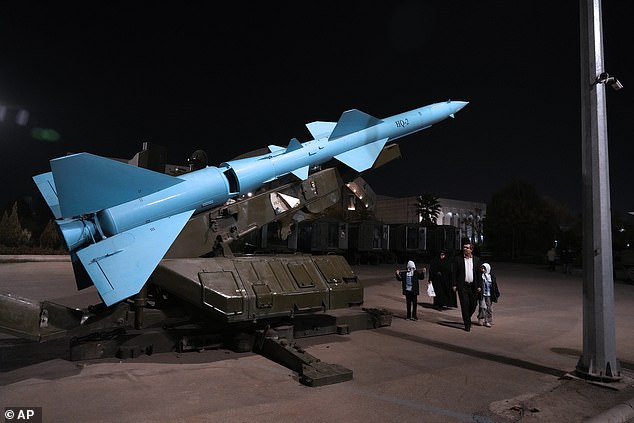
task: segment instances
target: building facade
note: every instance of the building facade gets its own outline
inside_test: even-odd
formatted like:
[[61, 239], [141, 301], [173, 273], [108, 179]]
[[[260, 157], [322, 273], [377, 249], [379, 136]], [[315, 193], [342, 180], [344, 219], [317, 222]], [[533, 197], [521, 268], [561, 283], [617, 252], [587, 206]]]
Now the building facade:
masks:
[[[459, 231], [461, 239], [468, 239], [475, 244], [480, 244], [484, 243], [483, 232], [483, 221], [486, 216], [486, 203], [443, 198], [439, 198], [440, 211], [436, 221], [436, 225], [448, 225], [456, 227]], [[422, 219], [417, 212], [417, 196], [399, 198], [377, 195], [375, 202], [375, 208], [374, 212], [377, 219], [387, 224], [418, 224]]]

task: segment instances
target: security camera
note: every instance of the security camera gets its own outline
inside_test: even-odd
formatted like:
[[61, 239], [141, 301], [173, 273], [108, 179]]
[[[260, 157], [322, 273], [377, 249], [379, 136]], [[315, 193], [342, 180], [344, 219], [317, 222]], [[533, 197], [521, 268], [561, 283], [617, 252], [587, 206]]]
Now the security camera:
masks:
[[604, 84], [608, 84], [616, 91], [617, 91], [623, 88], [623, 86], [621, 82], [615, 77], [610, 77], [608, 73], [607, 72], [603, 72], [597, 76], [594, 83], [592, 84], [593, 86], [600, 83]]
[[617, 91], [623, 88], [623, 86], [621, 82], [617, 79], [615, 77], [611, 77], [607, 79], [606, 82], [609, 83], [612, 88], [616, 91]]

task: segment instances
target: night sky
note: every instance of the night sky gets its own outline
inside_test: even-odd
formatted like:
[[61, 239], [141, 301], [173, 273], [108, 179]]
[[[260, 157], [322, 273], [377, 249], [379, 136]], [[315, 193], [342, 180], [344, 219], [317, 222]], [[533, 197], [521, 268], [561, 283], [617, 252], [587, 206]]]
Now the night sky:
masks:
[[[132, 158], [145, 142], [167, 146], [169, 163], [182, 164], [197, 148], [207, 151], [212, 166], [270, 144], [285, 146], [293, 136], [303, 142], [312, 138], [304, 125], [314, 120], [336, 121], [344, 110], [356, 108], [379, 118], [447, 99], [471, 102], [454, 118], [399, 141], [404, 157], [363, 176], [378, 194], [398, 196], [426, 193], [445, 198], [488, 202], [492, 194], [517, 177], [534, 184], [538, 193], [579, 211], [581, 204], [581, 124], [578, 1], [537, 2], [533, 1], [455, 1], [401, 1], [235, 2], [223, 7], [210, 2], [57, 2], [11, 2], [0, 9], [0, 105], [10, 107], [0, 127], [0, 157], [3, 169], [0, 203], [2, 209], [20, 196], [36, 193], [31, 176], [49, 170], [48, 160], [71, 152], [85, 151], [111, 157]], [[632, 179], [634, 144], [632, 137], [634, 77], [630, 20], [634, 17], [633, 2], [603, 1], [605, 69], [625, 85], [622, 91], [607, 90], [608, 128], [613, 210], [621, 212], [634, 210]], [[35, 127], [56, 129], [62, 136], [58, 141], [39, 141], [29, 135]], [[16, 126], [13, 114], [22, 107], [31, 112], [27, 127]]]

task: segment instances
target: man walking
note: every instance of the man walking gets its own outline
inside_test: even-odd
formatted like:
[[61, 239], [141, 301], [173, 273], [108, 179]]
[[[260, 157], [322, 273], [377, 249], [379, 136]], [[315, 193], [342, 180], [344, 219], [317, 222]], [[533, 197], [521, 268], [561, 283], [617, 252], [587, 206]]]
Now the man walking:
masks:
[[480, 273], [481, 264], [478, 257], [473, 256], [473, 245], [468, 241], [463, 244], [463, 254], [458, 256], [455, 267], [456, 271], [453, 286], [454, 291], [457, 291], [460, 302], [460, 307], [464, 325], [464, 330], [469, 332], [471, 327], [471, 318], [477, 308], [478, 298], [482, 290], [482, 281]]

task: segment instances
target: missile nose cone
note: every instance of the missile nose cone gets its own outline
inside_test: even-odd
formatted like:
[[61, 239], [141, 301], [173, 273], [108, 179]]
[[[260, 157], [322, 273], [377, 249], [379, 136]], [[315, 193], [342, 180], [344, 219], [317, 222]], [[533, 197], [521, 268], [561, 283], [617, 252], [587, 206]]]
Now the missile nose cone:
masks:
[[449, 100], [448, 102], [447, 100], [448, 116], [453, 118], [455, 113], [459, 111], [465, 107], [468, 103], [469, 102], [461, 101], [453, 101]]
[[462, 101], [451, 101], [450, 103], [453, 107], [454, 113], [459, 111], [465, 107], [470, 102]]

